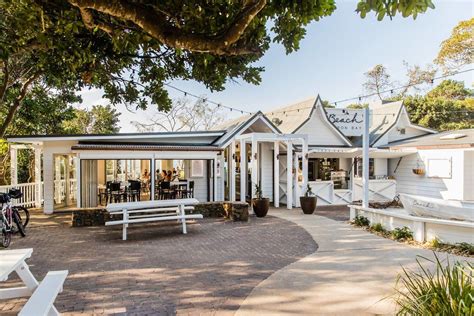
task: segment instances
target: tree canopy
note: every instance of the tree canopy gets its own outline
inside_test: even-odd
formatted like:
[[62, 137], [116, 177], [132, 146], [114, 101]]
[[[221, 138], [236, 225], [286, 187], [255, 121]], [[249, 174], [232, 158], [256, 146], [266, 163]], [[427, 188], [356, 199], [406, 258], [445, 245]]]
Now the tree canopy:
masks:
[[216, 125], [221, 123], [224, 119], [220, 108], [209, 106], [204, 100], [206, 99], [199, 99], [192, 103], [187, 98], [183, 98], [179, 99], [175, 99], [173, 102], [172, 108], [167, 112], [156, 111], [148, 121], [142, 122], [132, 121], [131, 123], [141, 132], [164, 131], [184, 131], [205, 130], [209, 130]]
[[119, 120], [120, 113], [110, 105], [102, 106], [104, 105], [94, 105], [91, 110], [77, 109], [74, 110], [74, 117], [63, 122], [62, 127], [63, 132], [69, 134], [111, 134], [120, 132]]
[[450, 37], [441, 43], [441, 47], [435, 62], [436, 63], [441, 66], [447, 71], [454, 70], [463, 66], [474, 63], [474, 18], [469, 19], [471, 20], [462, 21], [454, 28]]
[[[172, 105], [163, 83], [173, 79], [194, 80], [202, 83], [211, 90], [223, 90], [226, 81], [240, 79], [256, 85], [261, 81], [260, 73], [265, 69], [255, 64], [273, 42], [282, 44], [288, 53], [296, 51], [309, 23], [330, 15], [336, 10], [335, 0], [272, 1], [258, 0], [230, 1], [226, 0], [207, 1], [95, 0], [1, 0], [0, 5], [0, 107], [4, 108], [6, 113], [0, 126], [0, 137], [4, 136], [8, 127], [33, 85], [39, 83], [63, 93], [80, 90], [85, 87], [102, 89], [112, 105], [123, 104], [143, 109], [154, 103], [160, 111], [168, 111]], [[362, 18], [373, 11], [379, 19], [399, 13], [406, 17], [415, 17], [433, 6], [430, 0], [359, 0], [356, 10]]]

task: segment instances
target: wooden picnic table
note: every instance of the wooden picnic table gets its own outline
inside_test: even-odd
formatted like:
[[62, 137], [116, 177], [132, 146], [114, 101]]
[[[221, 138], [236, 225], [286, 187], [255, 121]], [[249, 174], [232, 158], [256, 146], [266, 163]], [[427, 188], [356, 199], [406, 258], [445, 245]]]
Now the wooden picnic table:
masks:
[[68, 273], [68, 270], [49, 272], [40, 284], [27, 266], [26, 260], [32, 256], [33, 248], [25, 248], [27, 249], [5, 250], [0, 250], [0, 282], [6, 282], [13, 271], [15, 271], [23, 282], [24, 286], [18, 287], [0, 288], [0, 299], [7, 299], [25, 297], [29, 297], [28, 301], [18, 315], [59, 315], [59, 313], [53, 304], [58, 293], [62, 291], [62, 285]]

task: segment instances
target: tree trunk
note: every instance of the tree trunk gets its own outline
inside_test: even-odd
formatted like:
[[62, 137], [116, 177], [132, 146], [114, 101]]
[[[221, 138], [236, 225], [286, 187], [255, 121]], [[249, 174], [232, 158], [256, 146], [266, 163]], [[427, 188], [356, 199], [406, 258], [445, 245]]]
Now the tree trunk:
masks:
[[7, 129], [13, 120], [14, 117], [21, 104], [27, 93], [30, 86], [39, 76], [40, 75], [36, 74], [32, 76], [23, 84], [23, 85], [18, 96], [15, 99], [12, 105], [9, 107], [7, 115], [5, 118], [4, 122], [1, 124], [0, 129], [0, 138], [4, 138]]

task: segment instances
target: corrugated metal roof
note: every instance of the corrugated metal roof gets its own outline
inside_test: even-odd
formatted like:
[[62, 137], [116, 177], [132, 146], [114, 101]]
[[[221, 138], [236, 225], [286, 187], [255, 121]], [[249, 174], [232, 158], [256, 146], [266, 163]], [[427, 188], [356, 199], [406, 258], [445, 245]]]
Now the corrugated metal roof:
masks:
[[[464, 129], [462, 130], [450, 131], [440, 132], [440, 133], [417, 137], [410, 139], [394, 142], [388, 144], [384, 147], [396, 148], [403, 147], [415, 147], [419, 148], [426, 147], [433, 147], [440, 148], [444, 147], [448, 148], [463, 147], [474, 147], [474, 129]], [[460, 134], [465, 136], [458, 136], [451, 138], [445, 137], [452, 134]]]
[[175, 145], [139, 144], [108, 144], [100, 143], [102, 144], [86, 143], [80, 143], [71, 147], [72, 150], [123, 150], [146, 151], [222, 151], [222, 149], [216, 146], [210, 146], [188, 145]]
[[[266, 112], [265, 115], [284, 133], [292, 133], [296, 131], [305, 121], [310, 116], [311, 112], [316, 100], [316, 96], [303, 101], [290, 105], [278, 108], [273, 111]], [[275, 124], [277, 119], [282, 122], [279, 124]]]

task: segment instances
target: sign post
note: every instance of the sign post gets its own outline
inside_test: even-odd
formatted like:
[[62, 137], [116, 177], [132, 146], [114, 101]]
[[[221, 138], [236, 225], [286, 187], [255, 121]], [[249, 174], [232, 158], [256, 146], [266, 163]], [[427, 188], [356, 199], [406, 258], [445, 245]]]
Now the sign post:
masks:
[[362, 205], [365, 209], [369, 207], [369, 141], [370, 143], [369, 134], [369, 109], [368, 107], [364, 109], [364, 115], [363, 119], [364, 123], [363, 132], [363, 152], [362, 163], [363, 161], [362, 172], [363, 196]]

